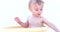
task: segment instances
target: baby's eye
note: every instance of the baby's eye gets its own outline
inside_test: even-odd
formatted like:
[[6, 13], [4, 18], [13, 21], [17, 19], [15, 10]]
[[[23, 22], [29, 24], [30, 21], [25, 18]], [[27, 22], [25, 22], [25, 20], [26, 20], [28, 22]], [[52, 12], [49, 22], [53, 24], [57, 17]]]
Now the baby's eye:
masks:
[[42, 11], [44, 9], [39, 9]]

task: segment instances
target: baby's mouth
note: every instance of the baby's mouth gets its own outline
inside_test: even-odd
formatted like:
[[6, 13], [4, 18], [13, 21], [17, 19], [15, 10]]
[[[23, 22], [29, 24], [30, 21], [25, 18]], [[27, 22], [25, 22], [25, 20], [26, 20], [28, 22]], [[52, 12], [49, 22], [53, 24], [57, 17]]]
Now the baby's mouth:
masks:
[[38, 15], [40, 15], [39, 13]]

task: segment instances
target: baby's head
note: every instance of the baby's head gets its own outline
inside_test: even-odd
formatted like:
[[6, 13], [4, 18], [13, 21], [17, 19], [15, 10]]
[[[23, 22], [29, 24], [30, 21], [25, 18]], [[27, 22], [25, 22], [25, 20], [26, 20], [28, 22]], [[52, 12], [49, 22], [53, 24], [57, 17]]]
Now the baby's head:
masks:
[[37, 16], [41, 15], [43, 7], [44, 2], [41, 0], [30, 0], [29, 5], [29, 9], [32, 13], [32, 14]]

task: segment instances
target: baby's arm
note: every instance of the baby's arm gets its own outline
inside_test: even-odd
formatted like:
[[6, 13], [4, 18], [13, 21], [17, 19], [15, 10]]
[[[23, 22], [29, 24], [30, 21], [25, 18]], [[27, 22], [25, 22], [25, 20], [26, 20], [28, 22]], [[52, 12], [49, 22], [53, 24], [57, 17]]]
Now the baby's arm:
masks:
[[44, 18], [43, 19], [44, 23], [57, 32], [60, 32], [55, 25], [48, 21]]
[[16, 16], [15, 21], [23, 27], [26, 28], [28, 28], [29, 24], [28, 20], [26, 23], [21, 22], [21, 20], [17, 17]]

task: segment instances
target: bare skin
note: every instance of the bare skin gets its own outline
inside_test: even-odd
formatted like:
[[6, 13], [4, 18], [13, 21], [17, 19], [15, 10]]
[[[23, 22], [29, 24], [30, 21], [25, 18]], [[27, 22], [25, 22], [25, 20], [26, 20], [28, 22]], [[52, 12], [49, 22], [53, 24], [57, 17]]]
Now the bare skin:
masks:
[[16, 16], [15, 21], [23, 27], [26, 28], [28, 28], [29, 24], [28, 20], [26, 23], [21, 22], [21, 20], [17, 17]]
[[[56, 27], [56, 26], [43, 17], [41, 15], [43, 6], [41, 3], [41, 5], [35, 4], [31, 4], [31, 6], [29, 8], [32, 13], [33, 17], [37, 17], [41, 16], [40, 20], [40, 22], [41, 24], [39, 25], [44, 26], [45, 23], [48, 27], [49, 27], [56, 31], [56, 32], [60, 32]], [[21, 21], [17, 16], [15, 19], [16, 22], [22, 26], [22, 27], [27, 28], [29, 27], [29, 22], [28, 19], [26, 23], [21, 22]]]

